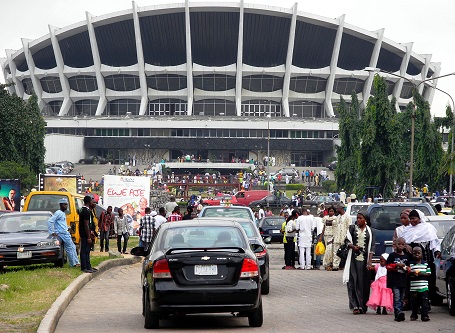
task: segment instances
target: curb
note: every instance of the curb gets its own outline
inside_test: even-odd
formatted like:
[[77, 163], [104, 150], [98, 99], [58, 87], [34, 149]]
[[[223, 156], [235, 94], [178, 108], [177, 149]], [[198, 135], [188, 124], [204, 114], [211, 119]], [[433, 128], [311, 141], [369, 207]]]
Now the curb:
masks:
[[92, 273], [84, 273], [76, 278], [61, 294], [54, 302], [43, 318], [37, 330], [37, 333], [53, 333], [60, 318], [74, 297], [88, 282], [102, 273], [114, 267], [126, 265], [131, 265], [142, 261], [143, 257], [132, 257], [128, 258], [121, 258], [104, 261], [98, 267], [97, 265], [98, 272]]

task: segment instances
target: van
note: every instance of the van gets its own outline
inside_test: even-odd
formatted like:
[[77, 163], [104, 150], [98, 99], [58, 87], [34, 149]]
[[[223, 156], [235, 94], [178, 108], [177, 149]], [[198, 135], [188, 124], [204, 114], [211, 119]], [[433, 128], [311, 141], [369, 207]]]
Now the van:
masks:
[[73, 240], [77, 247], [80, 243], [79, 226], [79, 211], [83, 206], [83, 200], [84, 196], [79, 194], [73, 194], [69, 192], [59, 191], [35, 191], [28, 195], [24, 204], [23, 211], [49, 211], [54, 213], [60, 208], [59, 201], [65, 197], [68, 201], [68, 208], [65, 212], [68, 226]]
[[259, 200], [262, 199], [267, 196], [271, 193], [267, 190], [253, 190], [247, 191], [241, 190], [235, 194], [235, 196], [237, 200], [237, 204], [240, 205], [249, 206], [249, 204], [253, 201]]

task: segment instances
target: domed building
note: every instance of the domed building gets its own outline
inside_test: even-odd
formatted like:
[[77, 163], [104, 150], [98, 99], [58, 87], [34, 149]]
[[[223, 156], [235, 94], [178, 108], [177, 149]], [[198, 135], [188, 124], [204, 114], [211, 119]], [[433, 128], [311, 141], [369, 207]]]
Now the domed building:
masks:
[[[430, 62], [431, 56], [413, 53], [411, 44], [396, 43], [384, 37], [384, 30], [368, 31], [345, 22], [345, 16], [333, 19], [299, 12], [296, 5], [289, 9], [238, 3], [187, 3], [137, 7], [97, 17], [87, 13], [86, 20], [63, 28], [49, 27], [49, 34], [35, 40], [22, 39], [23, 48], [16, 51], [6, 50], [7, 58], [0, 61], [6, 83], [14, 83], [8, 90], [26, 100], [35, 92], [47, 124], [46, 161], [68, 160], [75, 161], [90, 155], [102, 156], [118, 163], [133, 158], [143, 164], [161, 160], [174, 161], [189, 153], [204, 161], [225, 162], [241, 159], [263, 160], [269, 150], [277, 165], [321, 167], [333, 154], [338, 132], [336, 106], [341, 96], [349, 103], [354, 90], [363, 108], [371, 93], [374, 73], [364, 69], [370, 67], [404, 76], [409, 80], [381, 72], [388, 84], [390, 97], [396, 97], [398, 108], [403, 108], [412, 98], [412, 82], [418, 83], [440, 74], [440, 64]], [[423, 83], [419, 88], [425, 99], [431, 103], [435, 91]]]

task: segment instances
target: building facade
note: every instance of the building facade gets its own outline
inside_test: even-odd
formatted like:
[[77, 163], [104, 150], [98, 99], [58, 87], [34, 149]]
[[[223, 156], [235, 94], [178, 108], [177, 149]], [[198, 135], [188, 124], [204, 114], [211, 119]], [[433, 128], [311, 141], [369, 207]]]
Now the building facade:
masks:
[[[297, 11], [297, 6], [287, 9], [241, 3], [217, 4], [187, 3], [140, 7], [134, 3], [130, 9], [97, 17], [87, 13], [86, 20], [63, 28], [49, 27], [49, 34], [35, 40], [22, 40], [23, 48], [17, 51], [7, 50], [1, 66], [6, 82], [15, 84], [8, 88], [26, 101], [35, 92], [47, 124], [48, 141], [60, 141], [61, 135], [83, 137], [83, 150], [48, 150], [46, 161], [66, 159], [76, 161], [84, 155], [101, 155], [119, 163], [133, 156], [144, 161], [174, 160], [187, 153], [213, 161], [228, 162], [235, 158], [261, 160], [268, 154], [275, 157], [277, 165], [320, 166], [333, 154], [338, 132], [336, 106], [341, 96], [349, 103], [354, 90], [363, 108], [372, 93], [373, 73], [364, 70], [368, 66], [400, 75], [417, 84], [440, 73], [440, 64], [430, 62], [431, 56], [412, 53], [412, 43], [400, 44], [384, 38], [384, 29], [372, 32], [347, 24], [343, 16], [331, 19]], [[412, 100], [412, 84], [403, 78], [383, 73], [388, 84], [390, 97], [397, 99], [397, 110]], [[420, 93], [431, 103], [435, 91], [425, 83], [419, 85]]]

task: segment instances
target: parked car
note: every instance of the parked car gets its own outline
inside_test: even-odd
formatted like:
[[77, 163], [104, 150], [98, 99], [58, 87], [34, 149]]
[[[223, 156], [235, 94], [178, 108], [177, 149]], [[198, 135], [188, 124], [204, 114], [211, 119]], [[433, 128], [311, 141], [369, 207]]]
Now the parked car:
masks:
[[335, 201], [331, 196], [324, 196], [318, 195], [320, 196], [315, 196], [310, 199], [311, 200], [306, 200], [302, 201], [302, 205], [305, 206], [319, 206], [320, 204], [324, 204], [326, 207], [333, 206], [331, 205], [336, 206], [340, 203], [339, 201]]
[[239, 223], [230, 221], [189, 220], [176, 223], [166, 223], [161, 226], [155, 239], [149, 255], [144, 254], [143, 248], [134, 248], [132, 254], [146, 256], [143, 265], [141, 284], [143, 291], [142, 302], [143, 314], [145, 318], [145, 328], [158, 328], [161, 318], [171, 314], [202, 313], [237, 313], [248, 317], [249, 326], [262, 327], [263, 319], [262, 302], [260, 288], [261, 281], [257, 257], [250, 248], [247, 236]]
[[201, 217], [222, 217], [241, 218], [245, 218], [255, 222], [254, 214], [250, 207], [236, 206], [205, 206], [201, 211], [198, 216]]
[[351, 217], [352, 223], [354, 225], [357, 219], [357, 215], [359, 211], [366, 211], [369, 205], [371, 205], [371, 203], [363, 202], [351, 202], [347, 204], [346, 209], [346, 214], [347, 214]]
[[288, 205], [289, 207], [292, 203], [292, 200], [283, 195], [279, 196], [274, 195], [276, 194], [272, 194], [265, 197], [260, 200], [253, 201], [248, 205], [251, 207], [263, 206], [266, 207], [280, 207], [284, 205]]
[[283, 240], [283, 233], [282, 235], [280, 231], [282, 225], [285, 220], [286, 219], [282, 216], [269, 216], [262, 218], [259, 222], [259, 232], [264, 236], [270, 236], [272, 241], [278, 242], [282, 242]]
[[223, 195], [218, 195], [211, 199], [204, 199], [203, 202], [204, 205], [214, 206], [214, 205], [218, 206], [219, 205], [223, 205], [228, 203], [232, 205], [238, 205], [238, 202], [235, 196], [227, 194], [221, 194]]
[[441, 258], [439, 264], [436, 268], [436, 286], [438, 295], [447, 298], [447, 303], [450, 315], [455, 316], [455, 226], [448, 231], [441, 243]]
[[244, 191], [246, 190], [241, 190], [235, 194], [236, 199], [238, 204], [241, 205], [248, 206], [252, 201], [259, 200], [265, 197], [266, 196], [271, 194], [270, 191], [266, 190], [252, 190]]
[[332, 171], [335, 171], [337, 165], [337, 161], [336, 160], [331, 162], [327, 165], [327, 168]]
[[427, 216], [426, 218], [428, 223], [432, 224], [435, 228], [437, 232], [437, 236], [441, 242], [445, 236], [449, 231], [455, 224], [455, 217], [452, 215], [437, 215], [435, 216]]
[[261, 294], [265, 295], [269, 294], [270, 286], [269, 264], [270, 262], [269, 255], [266, 244], [271, 242], [271, 237], [266, 235], [261, 235], [254, 222], [248, 219], [232, 218], [199, 218], [200, 221], [209, 220], [231, 221], [238, 222], [241, 226], [245, 232], [248, 238], [251, 248], [257, 257], [262, 281], [261, 286]]
[[295, 176], [297, 180], [298, 179], [300, 178], [298, 171], [294, 168], [283, 168], [273, 173], [271, 173], [271, 177], [275, 178], [279, 174], [281, 174], [284, 178], [287, 174], [290, 177]]
[[80, 164], [107, 164], [108, 162], [109, 161], [105, 158], [100, 156], [88, 156], [87, 158], [81, 159], [79, 161]]
[[63, 242], [58, 237], [50, 236], [48, 230], [47, 222], [53, 213], [46, 211], [38, 212], [16, 212], [0, 215], [0, 270], [7, 266], [17, 266], [46, 263], [54, 263], [57, 267], [62, 267], [65, 261]]
[[422, 211], [425, 216], [436, 216], [437, 212], [432, 205], [428, 203], [410, 202], [389, 202], [385, 203], [373, 204], [367, 207], [367, 214], [370, 218], [371, 228], [375, 234], [375, 240], [376, 244], [375, 253], [373, 260], [378, 261], [381, 254], [386, 252], [389, 253], [393, 252], [392, 245], [392, 240], [396, 227], [401, 226], [400, 215], [404, 209], [418, 209]]

